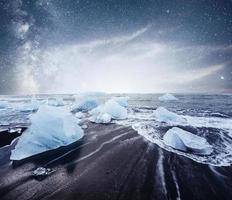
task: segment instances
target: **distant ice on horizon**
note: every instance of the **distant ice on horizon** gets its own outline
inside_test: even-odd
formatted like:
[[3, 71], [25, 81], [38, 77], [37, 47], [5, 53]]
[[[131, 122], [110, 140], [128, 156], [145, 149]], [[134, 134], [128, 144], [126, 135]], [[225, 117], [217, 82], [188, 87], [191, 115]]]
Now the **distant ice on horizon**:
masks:
[[50, 106], [64, 106], [65, 105], [63, 100], [64, 99], [60, 98], [56, 97], [58, 98], [49, 99], [47, 100], [47, 104]]
[[173, 95], [168, 93], [166, 94], [165, 94], [159, 97], [159, 101], [176, 101], [179, 99], [177, 98]]

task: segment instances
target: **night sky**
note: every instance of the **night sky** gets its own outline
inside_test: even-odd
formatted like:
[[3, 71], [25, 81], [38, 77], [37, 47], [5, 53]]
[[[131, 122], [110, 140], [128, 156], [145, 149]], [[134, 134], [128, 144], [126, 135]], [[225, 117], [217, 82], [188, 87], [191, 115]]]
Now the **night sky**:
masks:
[[148, 93], [155, 92], [232, 93], [232, 0], [226, 0], [83, 0], [0, 0], [0, 94], [56, 93], [73, 93], [87, 91]]

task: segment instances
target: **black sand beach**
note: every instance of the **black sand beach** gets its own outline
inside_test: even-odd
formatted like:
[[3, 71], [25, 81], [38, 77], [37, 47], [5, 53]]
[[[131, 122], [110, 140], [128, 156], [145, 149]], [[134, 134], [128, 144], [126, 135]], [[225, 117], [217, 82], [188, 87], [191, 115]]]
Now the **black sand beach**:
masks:
[[[198, 163], [187, 158], [164, 150], [156, 145], [149, 142], [139, 135], [132, 128], [127, 128], [113, 124], [105, 125], [100, 125], [89, 123], [83, 139], [69, 146], [38, 155], [20, 162], [12, 163], [9, 159], [10, 151], [16, 143], [0, 148], [0, 200], [25, 200], [46, 199], [52, 200], [71, 199], [100, 200], [109, 199], [113, 200], [119, 199], [124, 200], [128, 199], [135, 200], [163, 199], [208, 200], [232, 200], [232, 167], [215, 167]], [[43, 179], [37, 179], [32, 176], [33, 170], [40, 166], [51, 168], [56, 171]]]

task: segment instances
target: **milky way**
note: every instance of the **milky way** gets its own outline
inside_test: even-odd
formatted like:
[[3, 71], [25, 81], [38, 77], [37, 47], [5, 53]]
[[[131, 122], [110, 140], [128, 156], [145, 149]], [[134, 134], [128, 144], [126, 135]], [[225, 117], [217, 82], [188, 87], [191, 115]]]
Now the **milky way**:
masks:
[[149, 0], [145, 1], [133, 0], [122, 1], [118, 0], [95, 1], [81, 0], [39, 0], [35, 1], [23, 0], [1, 0], [0, 5], [0, 93], [5, 94], [34, 93], [70, 93], [87, 91], [124, 92], [192, 92], [196, 93], [201, 92], [226, 93], [232, 91], [232, 1], [226, 0], [174, 0], [170, 1], [164, 0]]

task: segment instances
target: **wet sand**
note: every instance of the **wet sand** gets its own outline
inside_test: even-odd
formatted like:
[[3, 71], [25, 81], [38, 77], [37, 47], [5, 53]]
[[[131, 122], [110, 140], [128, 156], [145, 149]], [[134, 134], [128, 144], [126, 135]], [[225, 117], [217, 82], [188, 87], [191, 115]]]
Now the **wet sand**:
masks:
[[[102, 200], [106, 199], [115, 200], [124, 200], [128, 199], [135, 200], [165, 199], [206, 200], [232, 200], [232, 167], [214, 167], [197, 163], [185, 157], [166, 151], [147, 141], [141, 136], [136, 133], [133, 129], [112, 124], [108, 125], [99, 125], [90, 123], [85, 131], [85, 137], [81, 140], [69, 146], [41, 154], [25, 160], [22, 162], [16, 162], [12, 163], [9, 159], [11, 149], [13, 148], [17, 141], [0, 149], [0, 200], [7, 200], [45, 199], [54, 200], [71, 199]], [[55, 172], [43, 179], [37, 179], [32, 176], [32, 171], [40, 166], [52, 168]]]

